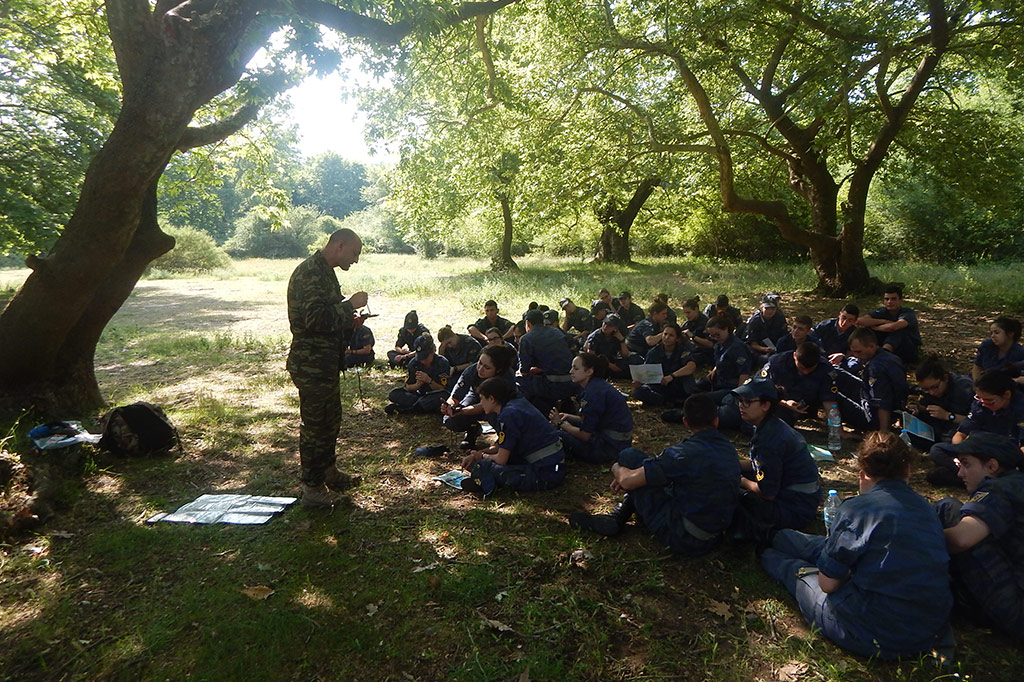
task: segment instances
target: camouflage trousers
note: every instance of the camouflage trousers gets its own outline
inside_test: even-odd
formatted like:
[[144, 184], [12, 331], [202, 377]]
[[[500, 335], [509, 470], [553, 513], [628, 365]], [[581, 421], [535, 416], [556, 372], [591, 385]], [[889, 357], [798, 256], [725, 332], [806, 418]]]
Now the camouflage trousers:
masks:
[[325, 472], [336, 462], [336, 446], [342, 419], [342, 411], [339, 380], [332, 381], [321, 378], [314, 379], [298, 375], [292, 373], [292, 379], [299, 392], [300, 416], [300, 430], [299, 445], [301, 472], [300, 478], [304, 484], [318, 486], [323, 483]]

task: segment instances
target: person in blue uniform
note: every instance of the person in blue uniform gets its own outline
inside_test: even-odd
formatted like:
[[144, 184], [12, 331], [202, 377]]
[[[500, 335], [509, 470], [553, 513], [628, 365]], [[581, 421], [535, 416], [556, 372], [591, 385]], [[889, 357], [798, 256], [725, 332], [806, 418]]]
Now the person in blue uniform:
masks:
[[762, 298], [759, 308], [747, 321], [745, 338], [759, 364], [763, 364], [767, 357], [776, 351], [776, 344], [788, 333], [786, 316], [779, 309], [780, 296], [773, 292], [767, 292]]
[[859, 307], [851, 303], [844, 305], [837, 317], [821, 321], [812, 328], [812, 335], [816, 338], [823, 351], [830, 360], [840, 361], [848, 352], [848, 338], [850, 334], [856, 327], [860, 312]]
[[567, 342], [565, 334], [560, 330], [544, 325], [542, 312], [538, 310], [527, 311], [525, 320], [526, 334], [520, 339], [519, 352], [519, 369], [517, 373], [517, 382], [521, 394], [545, 415], [563, 401], [576, 395], [578, 389], [569, 376], [574, 353]]
[[615, 301], [617, 301], [617, 308], [613, 311], [620, 317], [627, 329], [631, 328], [637, 323], [644, 319], [645, 315], [641, 307], [632, 301], [632, 294], [628, 291], [623, 291]]
[[1024, 473], [1018, 470], [1021, 463], [1021, 453], [1016, 442], [1003, 436], [978, 431], [953, 448], [959, 462], [959, 475], [971, 497], [965, 504], [948, 497], [937, 505], [944, 523], [946, 544], [951, 557], [950, 568], [955, 602], [966, 615], [983, 627], [993, 627], [1019, 642], [1024, 638]]
[[981, 343], [977, 351], [972, 370], [973, 379], [977, 380], [984, 371], [992, 369], [1007, 370], [1013, 369], [1019, 375], [1024, 366], [1024, 349], [1019, 342], [1022, 334], [1022, 326], [1020, 322], [1012, 318], [1003, 316], [995, 319], [990, 326], [990, 337]]
[[372, 366], [374, 359], [374, 348], [375, 340], [372, 331], [365, 325], [366, 315], [357, 313], [354, 317], [351, 336], [345, 354], [345, 367], [366, 366]]
[[844, 501], [836, 512], [829, 537], [808, 535], [791, 530], [778, 531], [771, 546], [761, 556], [762, 567], [794, 596], [802, 614], [813, 629], [842, 648], [860, 656], [890, 659], [926, 654], [951, 639], [949, 616], [953, 601], [948, 582], [948, 560], [942, 528], [930, 504], [908, 486], [911, 452], [895, 434], [874, 432], [865, 437], [858, 454], [860, 494]]
[[[504, 338], [508, 339], [512, 337], [512, 331], [513, 323], [509, 320], [500, 316], [498, 305], [494, 300], [487, 300], [484, 305], [484, 316], [472, 324], [467, 326], [467, 330], [470, 336], [480, 342], [482, 346], [485, 342], [485, 338], [486, 330], [490, 328], [498, 328]], [[437, 339], [440, 343], [440, 332]]]
[[589, 311], [579, 307], [569, 298], [564, 298], [560, 300], [560, 306], [565, 315], [561, 327], [564, 332], [571, 333], [574, 331], [576, 335], [584, 337], [594, 329], [594, 321], [593, 317]]
[[768, 381], [757, 380], [745, 383], [734, 390], [742, 419], [755, 429], [749, 445], [749, 460], [741, 463], [743, 474], [739, 480], [741, 490], [735, 523], [738, 537], [751, 539], [763, 545], [774, 531], [783, 528], [802, 529], [815, 518], [820, 498], [818, 470], [802, 436], [774, 414], [779, 400], [775, 385]]
[[486, 418], [476, 390], [484, 380], [495, 377], [500, 377], [514, 387], [516, 386], [514, 371], [515, 350], [506, 345], [489, 345], [482, 350], [476, 363], [465, 370], [455, 383], [451, 393], [441, 406], [442, 424], [451, 431], [465, 431], [466, 435], [459, 447], [464, 450], [475, 449], [477, 440], [483, 432], [479, 421]]
[[618, 535], [635, 512], [645, 528], [674, 553], [686, 556], [698, 556], [708, 553], [719, 543], [733, 516], [738, 496], [736, 481], [741, 474], [736, 448], [716, 427], [716, 405], [707, 393], [689, 397], [684, 404], [684, 422], [693, 435], [651, 458], [636, 448], [623, 449], [612, 469], [611, 490], [624, 494], [622, 500], [610, 514], [593, 515], [580, 511], [569, 516], [570, 525], [606, 536]]
[[643, 357], [655, 346], [661, 341], [661, 332], [668, 316], [668, 307], [665, 303], [655, 302], [650, 306], [647, 317], [635, 324], [626, 336], [626, 344], [631, 353], [636, 353]]
[[714, 366], [705, 377], [698, 382], [698, 387], [702, 390], [719, 392], [715, 399], [720, 401], [723, 396], [747, 380], [754, 370], [749, 346], [733, 333], [732, 319], [724, 315], [717, 315], [710, 319], [706, 327], [707, 334], [714, 343], [713, 349]]
[[775, 353], [784, 353], [794, 351], [802, 344], [806, 342], [812, 342], [820, 347], [820, 341], [812, 334], [813, 320], [808, 316], [805, 315], [795, 316], [790, 326], [790, 332], [781, 338], [780, 338], [775, 347]]
[[914, 310], [903, 305], [903, 289], [901, 284], [892, 283], [885, 286], [883, 297], [883, 305], [858, 318], [857, 325], [874, 330], [878, 338], [879, 345], [884, 349], [899, 356], [904, 363], [916, 363], [918, 355], [918, 347], [922, 345], [917, 318]]
[[711, 365], [713, 361], [712, 347], [715, 343], [707, 336], [706, 327], [709, 319], [699, 308], [699, 297], [694, 297], [685, 301], [683, 305], [683, 312], [685, 320], [680, 327], [683, 338], [693, 344], [693, 358], [699, 366]]
[[660, 343], [649, 351], [645, 360], [646, 364], [661, 364], [663, 377], [659, 384], [644, 384], [634, 381], [633, 397], [641, 402], [644, 406], [657, 407], [674, 404], [684, 401], [687, 396], [698, 391], [693, 376], [697, 368], [697, 363], [682, 341], [680, 328], [676, 324], [667, 322], [662, 331]]
[[478, 341], [469, 335], [455, 333], [450, 326], [441, 327], [437, 334], [437, 352], [448, 360], [451, 368], [451, 377], [453, 384], [462, 372], [476, 362], [482, 347]]
[[860, 327], [851, 332], [848, 343], [850, 358], [844, 359], [837, 370], [838, 404], [844, 423], [855, 429], [865, 431], [874, 430], [887, 431], [892, 425], [896, 412], [903, 409], [909, 389], [906, 379], [906, 371], [902, 361], [898, 356], [880, 347], [873, 330]]
[[970, 377], [950, 372], [946, 369], [937, 355], [933, 354], [926, 357], [915, 371], [915, 377], [922, 396], [919, 402], [912, 410], [914, 415], [932, 427], [935, 435], [934, 441], [928, 441], [914, 434], [908, 434], [912, 445], [917, 448], [926, 451], [936, 442], [950, 442], [959, 426], [969, 413], [974, 399], [974, 385]]
[[500, 378], [494, 377], [481, 383], [477, 390], [484, 413], [497, 416], [497, 444], [483, 450], [472, 450], [462, 460], [462, 467], [471, 474], [460, 483], [463, 490], [484, 495], [490, 494], [499, 486], [523, 492], [544, 490], [557, 486], [564, 480], [566, 473], [562, 443], [557, 432], [544, 416], [527, 399], [514, 397], [513, 388]]
[[593, 303], [591, 307], [591, 316], [593, 320], [593, 326], [592, 331], [599, 330], [607, 315], [611, 314], [611, 309], [605, 302], [598, 300]]
[[632, 445], [633, 419], [624, 395], [616, 388], [607, 382], [607, 362], [603, 357], [587, 352], [578, 354], [573, 360], [569, 375], [579, 388], [579, 415], [561, 412], [554, 408], [549, 412], [549, 421], [559, 432], [568, 458], [594, 463], [612, 462], [620, 451]]
[[[759, 373], [759, 379], [774, 383], [780, 399], [774, 414], [791, 426], [798, 420], [807, 417], [815, 417], [821, 407], [836, 400], [836, 371], [822, 355], [819, 347], [811, 342], [805, 342], [797, 350], [773, 355]], [[720, 428], [740, 429], [742, 424], [735, 396], [730, 395], [723, 399], [719, 412]]]
[[608, 361], [609, 376], [616, 379], [629, 379], [631, 375], [628, 367], [632, 364], [640, 364], [644, 361], [641, 356], [631, 353], [625, 343], [625, 337], [620, 326], [620, 320], [617, 314], [612, 313], [605, 317], [600, 327], [588, 335], [583, 347], [584, 351], [593, 353], [603, 357]]
[[950, 443], [937, 443], [929, 450], [929, 456], [936, 468], [926, 474], [930, 484], [942, 486], [959, 486], [959, 479], [950, 479], [949, 472], [955, 476], [958, 470], [955, 461], [955, 451], [952, 446], [961, 443], [971, 434], [977, 432], [987, 432], [1005, 436], [1018, 443], [1024, 449], [1024, 393], [1016, 389], [1015, 383], [1005, 372], [990, 370], [983, 373], [974, 384], [975, 397], [968, 417], [961, 421]]
[[425, 333], [414, 342], [415, 357], [409, 362], [407, 380], [404, 386], [393, 389], [387, 394], [390, 404], [384, 407], [387, 414], [406, 413], [439, 413], [441, 404], [449, 393], [450, 366], [448, 360], [437, 354], [433, 339]]
[[713, 303], [710, 303], [704, 308], [703, 313], [709, 320], [717, 315], [726, 315], [731, 319], [733, 324], [732, 328], [741, 338], [745, 338], [745, 322], [743, 321], [741, 311], [736, 307], [731, 305], [729, 297], [724, 294], [719, 294]]
[[669, 298], [667, 293], [662, 292], [655, 295], [652, 303], [664, 303], [667, 307], [667, 314], [666, 321], [671, 323], [678, 324], [678, 317], [676, 312], [672, 307], [668, 305], [669, 301]]
[[414, 341], [424, 334], [430, 334], [429, 329], [419, 322], [417, 311], [412, 309], [406, 315], [402, 327], [398, 332], [395, 348], [387, 353], [389, 365], [393, 368], [398, 367], [405, 367], [415, 354], [413, 347]]

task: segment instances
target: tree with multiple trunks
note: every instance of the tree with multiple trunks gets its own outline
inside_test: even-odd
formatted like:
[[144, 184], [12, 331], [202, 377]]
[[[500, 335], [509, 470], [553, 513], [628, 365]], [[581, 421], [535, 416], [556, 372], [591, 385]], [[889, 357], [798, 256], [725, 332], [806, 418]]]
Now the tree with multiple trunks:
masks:
[[[284, 36], [278, 50], [305, 56], [323, 51], [319, 27], [330, 28], [349, 39], [384, 48], [398, 45], [412, 36], [423, 38], [470, 18], [495, 12], [514, 0], [446, 5], [368, 3], [359, 12], [320, 0], [106, 0], [105, 12], [122, 91], [120, 112], [110, 134], [89, 163], [74, 212], [49, 254], [27, 258], [31, 274], [0, 315], [0, 392], [10, 404], [32, 404], [43, 410], [81, 411], [104, 404], [94, 373], [94, 351], [103, 328], [123, 303], [150, 262], [173, 247], [173, 241], [157, 224], [157, 181], [173, 154], [222, 140], [256, 117], [261, 102], [275, 91], [275, 63], [254, 72], [247, 67], [275, 33]], [[196, 121], [197, 112], [215, 101], [232, 112], [215, 120]]]
[[[696, 117], [682, 118], [662, 102], [641, 95], [634, 99], [611, 92], [648, 132], [648, 149], [655, 153], [702, 153], [715, 161], [724, 211], [757, 214], [770, 219], [784, 238], [806, 249], [818, 277], [818, 291], [837, 296], [874, 287], [864, 259], [864, 219], [870, 185], [901, 131], [929, 113], [929, 107], [946, 97], [946, 89], [974, 78], [971, 60], [982, 61], [1021, 43], [1020, 22], [1011, 5], [940, 0], [836, 3], [819, 1], [749, 0], [725, 4], [701, 0], [675, 3], [645, 2], [614, 3], [607, 0], [575, 24], [586, 23], [594, 55], [618, 56], [622, 64], [643, 58], [649, 64], [648, 83], [677, 82], [677, 92], [695, 105]], [[752, 175], [751, 166], [768, 167], [772, 175]], [[796, 194], [797, 202], [780, 197], [782, 186]], [[756, 156], [767, 160], [750, 164]]]

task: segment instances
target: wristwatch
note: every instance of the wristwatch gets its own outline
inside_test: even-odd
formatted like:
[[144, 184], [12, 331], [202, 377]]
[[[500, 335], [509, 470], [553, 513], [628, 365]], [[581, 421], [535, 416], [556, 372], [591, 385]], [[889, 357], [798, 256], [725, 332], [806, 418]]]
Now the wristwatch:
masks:
[[955, 414], [951, 412], [949, 414], [948, 420], [951, 421], [955, 421]]

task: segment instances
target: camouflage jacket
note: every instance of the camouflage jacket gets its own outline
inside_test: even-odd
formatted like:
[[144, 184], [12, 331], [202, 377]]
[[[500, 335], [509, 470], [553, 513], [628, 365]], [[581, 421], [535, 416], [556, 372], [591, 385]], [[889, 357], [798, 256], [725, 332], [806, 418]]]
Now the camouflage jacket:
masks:
[[336, 275], [319, 250], [297, 266], [290, 278], [287, 291], [288, 316], [292, 339], [287, 365], [289, 373], [328, 380], [336, 378], [341, 366], [340, 359], [345, 346], [344, 342], [345, 334], [351, 331], [353, 312], [351, 304], [343, 301]]

